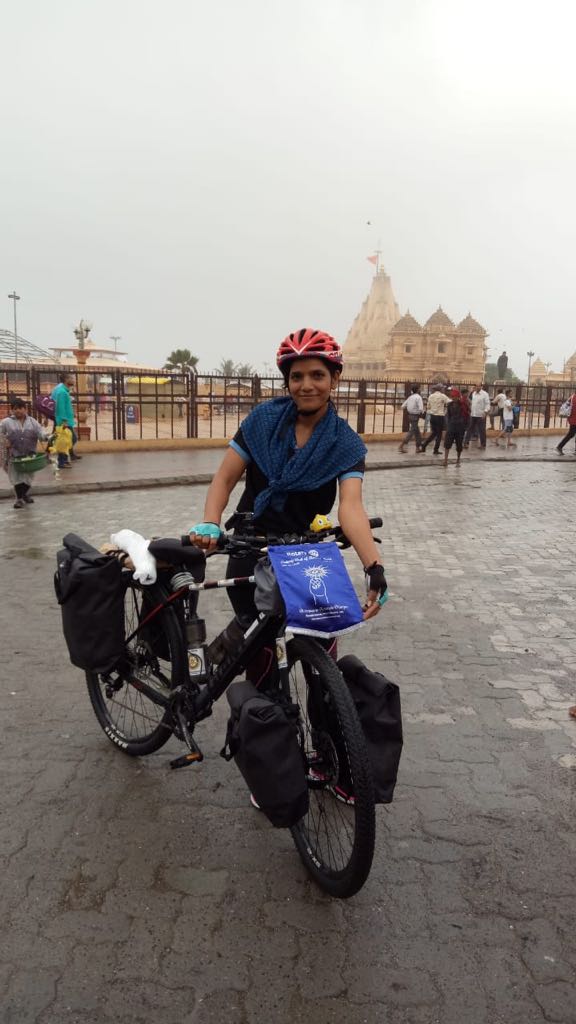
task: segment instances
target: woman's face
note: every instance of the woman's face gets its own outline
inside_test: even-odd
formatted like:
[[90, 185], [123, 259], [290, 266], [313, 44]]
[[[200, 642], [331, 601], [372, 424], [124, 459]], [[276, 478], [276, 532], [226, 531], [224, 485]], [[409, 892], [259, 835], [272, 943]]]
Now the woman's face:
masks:
[[307, 412], [309, 414], [318, 411], [328, 403], [332, 391], [336, 385], [339, 373], [332, 377], [329, 368], [322, 360], [315, 358], [304, 358], [296, 361], [291, 368], [288, 381], [288, 390], [299, 411]]
[[27, 411], [25, 407], [17, 407], [12, 409], [12, 413], [18, 420], [23, 421], [25, 420], [27, 415]]

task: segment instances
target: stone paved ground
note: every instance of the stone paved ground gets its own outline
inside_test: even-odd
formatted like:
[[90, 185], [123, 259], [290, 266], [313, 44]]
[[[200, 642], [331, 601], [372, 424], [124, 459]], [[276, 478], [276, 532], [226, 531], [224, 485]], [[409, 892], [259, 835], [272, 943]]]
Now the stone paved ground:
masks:
[[[1, 687], [0, 962], [0, 1019], [3, 1024], [249, 1024], [259, 1022], [333, 1024], [534, 1024], [576, 1021], [576, 896], [574, 887], [576, 727], [566, 710], [576, 699], [575, 562], [571, 511], [576, 490], [573, 467], [566, 464], [470, 465], [457, 469], [370, 473], [366, 482], [368, 508], [386, 515], [384, 552], [393, 597], [375, 626], [345, 643], [402, 684], [406, 742], [396, 801], [378, 812], [378, 843], [373, 871], [362, 893], [347, 903], [328, 900], [307, 880], [288, 835], [270, 828], [248, 806], [241, 778], [217, 756], [224, 732], [225, 704], [198, 732], [207, 760], [199, 767], [173, 774], [166, 769], [176, 744], [143, 761], [129, 760], [107, 742], [91, 711], [82, 678], [66, 661], [51, 584], [55, 548], [69, 527], [96, 541], [122, 525], [170, 534], [198, 520], [203, 495], [201, 487], [105, 494], [44, 498], [22, 513], [2, 506], [0, 540], [3, 582]], [[210, 624], [216, 630], [228, 617], [220, 594]]]
[[[199, 483], [207, 483], [222, 460], [224, 447], [184, 449], [169, 451], [122, 451], [103, 453], [90, 453], [81, 445], [84, 454], [82, 460], [73, 464], [70, 470], [62, 470], [56, 478], [51, 467], [47, 467], [36, 475], [33, 488], [36, 494], [82, 491], [113, 490], [129, 487]], [[463, 457], [464, 462], [486, 462], [495, 460], [509, 463], [519, 461], [560, 461], [554, 448], [562, 437], [556, 433], [531, 437], [517, 436], [517, 446], [509, 449], [489, 443], [484, 452], [473, 444]], [[413, 443], [405, 453], [398, 452], [398, 441], [392, 442], [368, 442], [367, 465], [369, 469], [404, 468], [417, 465], [419, 469], [430, 467], [441, 471], [441, 458], [434, 458], [430, 445], [425, 455], [417, 455]], [[0, 473], [0, 500], [14, 500], [13, 491], [5, 474]], [[565, 449], [564, 461], [572, 462], [576, 454], [575, 445], [571, 442]]]

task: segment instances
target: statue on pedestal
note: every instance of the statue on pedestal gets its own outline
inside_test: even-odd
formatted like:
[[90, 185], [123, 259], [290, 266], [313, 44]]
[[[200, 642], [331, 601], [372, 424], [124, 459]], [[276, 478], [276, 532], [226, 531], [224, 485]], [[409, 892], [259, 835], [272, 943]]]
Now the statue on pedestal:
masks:
[[505, 380], [508, 363], [508, 358], [505, 350], [498, 358], [497, 363], [497, 379], [501, 381]]

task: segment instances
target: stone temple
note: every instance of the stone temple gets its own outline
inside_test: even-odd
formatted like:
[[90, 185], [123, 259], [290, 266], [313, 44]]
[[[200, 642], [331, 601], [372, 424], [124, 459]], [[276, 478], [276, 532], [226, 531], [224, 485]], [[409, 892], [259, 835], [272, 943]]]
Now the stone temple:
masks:
[[422, 326], [408, 311], [401, 317], [388, 275], [382, 267], [374, 276], [371, 289], [349, 332], [343, 348], [345, 373], [348, 377], [381, 378], [400, 381], [415, 380], [453, 380], [461, 382], [479, 382], [483, 380], [487, 349], [486, 345], [487, 331], [469, 314], [456, 325], [440, 306]]

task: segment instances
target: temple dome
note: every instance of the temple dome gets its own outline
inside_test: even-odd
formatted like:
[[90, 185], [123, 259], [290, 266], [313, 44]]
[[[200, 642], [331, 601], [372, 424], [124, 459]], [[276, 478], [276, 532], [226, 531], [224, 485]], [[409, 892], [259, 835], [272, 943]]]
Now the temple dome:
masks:
[[459, 323], [457, 328], [459, 332], [470, 334], [481, 334], [482, 336], [486, 336], [486, 330], [472, 317], [469, 312], [468, 315]]
[[426, 322], [424, 326], [426, 328], [448, 327], [453, 328], [456, 326], [443, 310], [440, 305], [438, 308], [430, 317]]
[[409, 310], [407, 310], [406, 314], [396, 323], [392, 329], [391, 333], [407, 333], [411, 334], [421, 332], [423, 328], [413, 316], [411, 315]]
[[576, 351], [572, 356], [567, 359], [565, 365], [567, 367], [576, 367]]

